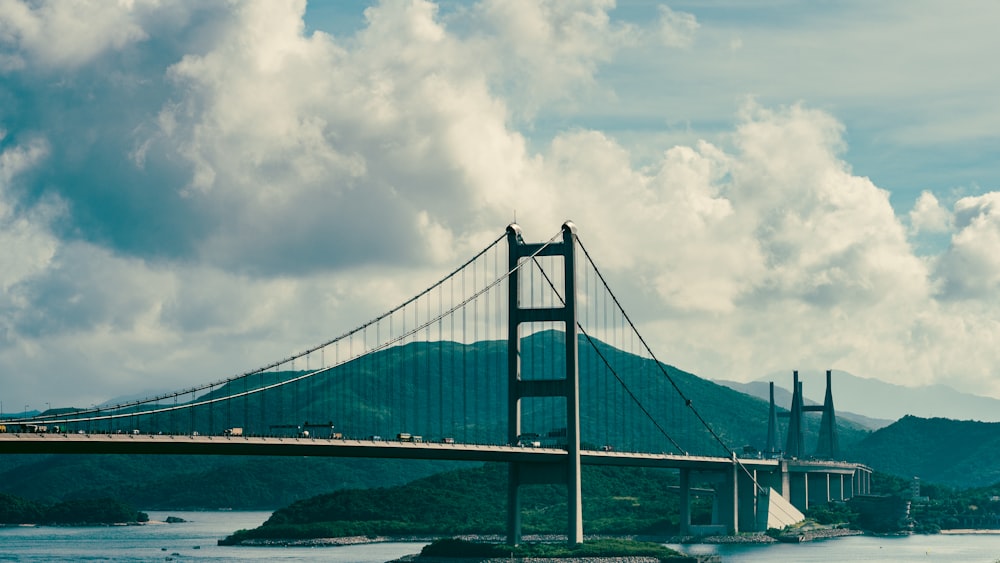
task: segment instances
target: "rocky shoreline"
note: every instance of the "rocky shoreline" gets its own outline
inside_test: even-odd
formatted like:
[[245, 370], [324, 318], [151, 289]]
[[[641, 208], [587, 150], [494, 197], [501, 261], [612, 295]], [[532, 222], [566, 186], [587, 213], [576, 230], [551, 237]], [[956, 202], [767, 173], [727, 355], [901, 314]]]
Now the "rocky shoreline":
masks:
[[665, 539], [651, 539], [641, 538], [645, 541], [658, 541], [663, 543], [684, 544], [740, 544], [744, 543], [763, 544], [783, 542], [788, 543], [798, 543], [849, 536], [864, 535], [863, 531], [838, 528], [818, 528], [787, 533], [774, 537], [761, 532], [748, 534], [711, 536], [677, 536]]

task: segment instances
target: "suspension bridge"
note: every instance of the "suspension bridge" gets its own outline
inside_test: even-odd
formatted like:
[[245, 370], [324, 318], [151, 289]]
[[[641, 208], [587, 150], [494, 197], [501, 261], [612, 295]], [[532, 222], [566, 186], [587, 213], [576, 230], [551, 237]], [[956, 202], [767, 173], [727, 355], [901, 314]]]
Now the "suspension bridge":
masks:
[[153, 397], [90, 408], [55, 408], [34, 416], [0, 420], [0, 453], [50, 453], [331, 456], [503, 462], [509, 464], [508, 543], [517, 544], [521, 537], [520, 491], [523, 485], [545, 482], [567, 486], [567, 539], [574, 544], [583, 540], [581, 465], [668, 467], [680, 471], [681, 533], [697, 532], [690, 519], [692, 481], [712, 483], [716, 493], [712, 528], [728, 533], [768, 529], [776, 523], [795, 521], [811, 503], [844, 500], [870, 490], [870, 468], [842, 461], [786, 459], [778, 456], [742, 457], [698, 410], [683, 374], [659, 360], [615, 295], [569, 221], [547, 242], [526, 242], [516, 223], [459, 268], [393, 309], [337, 337], [251, 371]]

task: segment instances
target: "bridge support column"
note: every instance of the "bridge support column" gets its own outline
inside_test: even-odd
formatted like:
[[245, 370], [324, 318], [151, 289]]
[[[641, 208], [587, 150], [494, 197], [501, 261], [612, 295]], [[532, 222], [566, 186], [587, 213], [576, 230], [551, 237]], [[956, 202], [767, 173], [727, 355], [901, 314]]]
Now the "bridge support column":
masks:
[[735, 461], [721, 476], [721, 482], [717, 485], [715, 499], [713, 506], [713, 523], [723, 526], [728, 534], [739, 534], [739, 468]]
[[778, 466], [773, 470], [764, 472], [759, 470], [757, 473], [758, 482], [762, 487], [772, 489], [783, 497], [786, 501], [789, 500], [789, 478], [787, 461], [779, 461]]
[[690, 535], [691, 531], [691, 493], [690, 480], [691, 469], [680, 469], [679, 480], [680, 506], [679, 531], [682, 536]]
[[[519, 486], [532, 482], [565, 483], [567, 488], [567, 538], [570, 545], [583, 542], [579, 404], [578, 344], [576, 310], [575, 261], [576, 227], [568, 221], [562, 228], [563, 240], [559, 243], [524, 243], [519, 226], [512, 224], [507, 227], [509, 277], [508, 284], [508, 437], [510, 444], [519, 443], [521, 434], [521, 399], [528, 397], [561, 397], [565, 399], [567, 464], [562, 470], [553, 475], [551, 471], [512, 463], [509, 475], [508, 498], [508, 543], [515, 546], [521, 542], [521, 512]], [[522, 378], [520, 359], [521, 355], [521, 325], [532, 323], [563, 323], [565, 330], [565, 376], [556, 380], [537, 377]], [[564, 287], [561, 295], [563, 302], [562, 307], [547, 307], [529, 303], [522, 307], [520, 301], [520, 266], [523, 259], [529, 260], [536, 257], [555, 256], [562, 258]]]
[[734, 455], [733, 463], [723, 476], [722, 481], [718, 486], [714, 508], [714, 521], [723, 526], [728, 534], [737, 534], [741, 531], [755, 531], [757, 527], [757, 487], [755, 483], [756, 471], [747, 472], [736, 460]]
[[758, 528], [758, 521], [757, 517], [758, 507], [758, 499], [756, 481], [756, 470], [745, 470], [736, 465], [738, 490], [737, 499], [738, 504], [737, 511], [737, 520], [739, 530], [746, 531], [763, 531]]
[[520, 485], [521, 481], [520, 470], [520, 464], [516, 463], [510, 463], [508, 471], [507, 537], [509, 545], [519, 545], [522, 536], [521, 525], [521, 504]]
[[789, 475], [789, 501], [798, 509], [804, 513], [809, 508], [809, 485], [807, 473], [801, 473], [795, 476]]
[[825, 472], [805, 472], [807, 491], [808, 506], [815, 505], [820, 505], [829, 503], [831, 499], [830, 490], [830, 474]]
[[782, 461], [780, 464], [780, 472], [781, 486], [780, 490], [783, 498], [790, 503], [792, 502], [791, 495], [791, 479], [787, 461]]

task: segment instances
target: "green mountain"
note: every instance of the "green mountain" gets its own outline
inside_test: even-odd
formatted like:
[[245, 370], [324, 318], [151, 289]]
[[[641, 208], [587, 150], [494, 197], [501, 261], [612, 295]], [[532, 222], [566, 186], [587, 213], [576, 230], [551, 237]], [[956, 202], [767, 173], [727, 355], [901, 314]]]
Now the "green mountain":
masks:
[[[449, 437], [461, 442], [498, 443], [507, 442], [507, 355], [505, 342], [489, 341], [467, 345], [453, 342], [419, 342], [387, 349], [304, 379], [305, 371], [271, 371], [219, 386], [192, 401], [241, 393], [286, 382], [287, 394], [260, 393], [179, 414], [137, 415], [135, 423], [145, 431], [170, 431], [193, 427], [204, 433], [217, 434], [227, 427], [241, 427], [246, 434], [268, 435], [294, 432], [306, 421], [322, 426], [312, 432], [329, 432], [328, 424], [347, 437], [383, 436], [388, 439], [403, 431], [434, 441]], [[580, 336], [579, 365], [581, 407], [581, 441], [593, 447], [609, 445], [619, 450], [681, 452], [728, 456], [719, 441], [736, 450], [748, 445], [762, 450], [766, 443], [768, 403], [670, 366], [660, 364]], [[564, 348], [564, 332], [542, 330], [522, 339], [521, 362], [523, 379], [557, 377], [564, 372], [564, 359], [555, 351]], [[522, 433], [536, 433], [544, 438], [564, 427], [562, 399], [536, 398], [522, 400]], [[864, 426], [845, 420], [839, 420], [840, 443], [847, 447], [868, 435]], [[808, 450], [815, 449], [820, 417], [814, 412], [804, 418]], [[705, 430], [699, 417], [710, 424], [711, 432]]]
[[[401, 432], [480, 443], [506, 442], [506, 343], [493, 341], [467, 345], [451, 342], [414, 343], [377, 352], [306, 379], [303, 371], [272, 371], [218, 385], [202, 395], [178, 398], [177, 405], [288, 382], [289, 394], [260, 393], [193, 409], [149, 415], [140, 413], [117, 422], [118, 428], [169, 433], [192, 428], [212, 435], [237, 426], [247, 434], [269, 435], [294, 433], [309, 420], [311, 433], [322, 437], [331, 427], [347, 436], [362, 437], [377, 434], [390, 438]], [[145, 509], [168, 508], [272, 508], [317, 494], [344, 489], [395, 485], [458, 466], [442, 462], [403, 460], [299, 459], [220, 457], [117, 456], [5, 456], [0, 461], [0, 491], [52, 503], [61, 499], [115, 497]], [[581, 392], [581, 440], [587, 448], [609, 445], [616, 449], [728, 455], [696, 417], [692, 405], [721, 441], [740, 452], [744, 446], [763, 450], [766, 440], [768, 403], [669, 366], [662, 366], [600, 343], [593, 346], [581, 337], [579, 365]], [[529, 379], [563, 372], [562, 355], [549, 353], [564, 346], [564, 333], [544, 330], [524, 338], [521, 353], [522, 377]], [[551, 443], [559, 440], [559, 399], [523, 400], [523, 432], [535, 432]], [[867, 430], [843, 420], [839, 426], [841, 448], [847, 448], [867, 437]], [[807, 449], [814, 448], [819, 425], [818, 413], [805, 416]], [[115, 427], [95, 425], [68, 428], [94, 432], [114, 431]]]
[[886, 427], [874, 432], [850, 449], [851, 458], [864, 463], [879, 471], [907, 477], [916, 476], [923, 481], [963, 488], [988, 486], [1000, 482], [1000, 423], [993, 423], [907, 416]]
[[7, 456], [10, 468], [0, 472], [0, 491], [36, 501], [50, 503], [75, 499], [114, 498], [145, 510], [238, 509], [272, 509], [318, 494], [349, 488], [368, 488], [406, 483], [416, 478], [463, 466], [454, 462], [398, 460], [208, 456], [50, 455], [46, 456]]

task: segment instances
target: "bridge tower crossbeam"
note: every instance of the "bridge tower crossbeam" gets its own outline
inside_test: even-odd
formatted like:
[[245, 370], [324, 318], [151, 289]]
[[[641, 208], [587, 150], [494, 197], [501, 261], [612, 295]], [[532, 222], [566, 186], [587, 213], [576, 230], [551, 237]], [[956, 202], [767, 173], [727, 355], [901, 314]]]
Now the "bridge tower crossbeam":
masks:
[[[519, 226], [515, 224], [508, 225], [507, 232], [510, 277], [508, 281], [508, 440], [513, 444], [519, 441], [521, 434], [521, 399], [531, 397], [560, 397], [565, 398], [567, 465], [511, 462], [509, 469], [507, 542], [512, 546], [521, 542], [521, 510], [520, 487], [525, 484], [565, 484], [567, 488], [567, 540], [571, 545], [583, 542], [580, 439], [580, 413], [575, 273], [575, 247], [576, 227], [570, 221], [562, 225], [562, 242], [524, 243]], [[565, 375], [561, 378], [522, 378], [520, 325], [530, 323], [563, 323], [565, 328]], [[520, 301], [521, 262], [540, 256], [562, 257], [564, 286], [562, 293], [562, 306], [544, 307], [522, 307]]]

